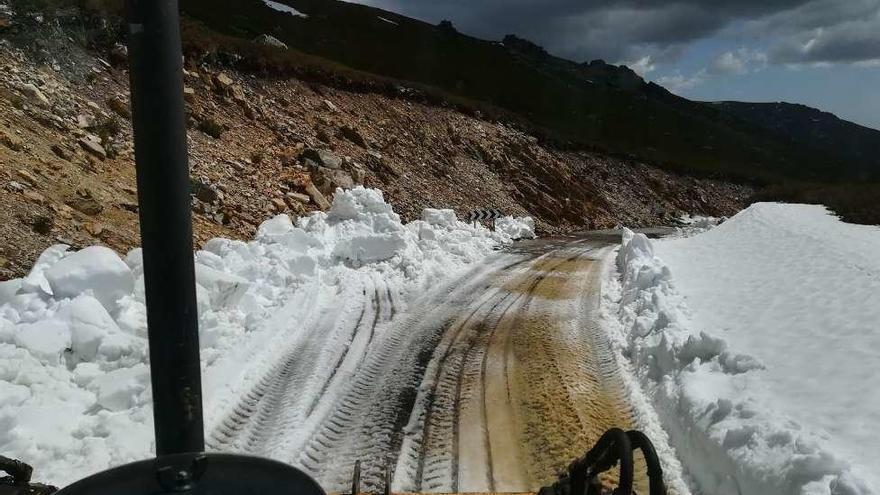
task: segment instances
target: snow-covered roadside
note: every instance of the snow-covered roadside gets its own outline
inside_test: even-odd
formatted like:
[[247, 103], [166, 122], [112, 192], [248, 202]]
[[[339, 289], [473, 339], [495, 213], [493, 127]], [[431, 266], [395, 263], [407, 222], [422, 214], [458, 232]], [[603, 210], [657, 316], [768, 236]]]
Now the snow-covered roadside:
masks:
[[[0, 453], [33, 464], [38, 480], [63, 485], [102, 469], [152, 455], [152, 419], [141, 254], [135, 249], [122, 259], [109, 249], [93, 246], [74, 253], [62, 244], [45, 250], [28, 277], [0, 283]], [[195, 254], [206, 425], [212, 425], [220, 405], [227, 403], [265, 350], [295, 339], [321, 310], [361, 304], [362, 287], [379, 277], [402, 303], [448, 277], [452, 277], [513, 237], [533, 236], [531, 219], [503, 219], [496, 233], [458, 221], [451, 210], [425, 210], [422, 220], [403, 225], [379, 191], [361, 188], [336, 193], [329, 213], [317, 213], [293, 222], [284, 214], [262, 223], [253, 242], [213, 239]]]
[[880, 464], [880, 450], [874, 442], [880, 423], [880, 403], [871, 379], [880, 369], [880, 277], [876, 253], [880, 243], [880, 228], [843, 224], [820, 206], [756, 204], [711, 230], [690, 238], [651, 242], [643, 235], [625, 232], [615, 271], [606, 279], [603, 303], [608, 331], [617, 335], [696, 489], [705, 494], [867, 494], [880, 492], [874, 468]]

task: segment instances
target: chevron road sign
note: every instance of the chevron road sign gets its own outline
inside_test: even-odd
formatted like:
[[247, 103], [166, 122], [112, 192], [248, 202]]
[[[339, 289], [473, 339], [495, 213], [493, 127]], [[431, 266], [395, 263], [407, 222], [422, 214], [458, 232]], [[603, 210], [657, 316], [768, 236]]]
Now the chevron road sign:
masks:
[[494, 220], [502, 217], [503, 215], [501, 211], [497, 209], [477, 209], [470, 212], [466, 217], [467, 221], [472, 222], [488, 220]]

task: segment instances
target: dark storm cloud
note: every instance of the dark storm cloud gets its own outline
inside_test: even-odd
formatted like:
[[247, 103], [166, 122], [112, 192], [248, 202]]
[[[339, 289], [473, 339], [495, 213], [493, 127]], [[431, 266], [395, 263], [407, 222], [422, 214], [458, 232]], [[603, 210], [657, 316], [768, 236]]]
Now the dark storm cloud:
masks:
[[880, 60], [880, 0], [854, 0], [841, 4], [827, 0], [809, 4], [810, 9], [802, 8], [794, 10], [788, 19], [776, 15], [754, 24], [759, 29], [778, 33], [778, 40], [769, 51], [771, 63], [843, 63], [876, 61]]
[[674, 57], [689, 43], [712, 35], [735, 23], [751, 26], [753, 32], [765, 39], [771, 62], [798, 63], [872, 60], [880, 57], [880, 0], [683, 0], [671, 2], [659, 0], [356, 0], [433, 22], [448, 18], [463, 32], [496, 40], [509, 33], [514, 33], [539, 43], [553, 53], [580, 61], [602, 57], [610, 61], [632, 60], [649, 55], [656, 61]]
[[497, 39], [508, 33], [515, 33], [542, 44], [552, 52], [580, 60], [597, 57], [613, 60], [634, 55], [638, 48], [651, 45], [652, 51], [662, 52], [675, 45], [685, 43], [711, 34], [737, 18], [769, 14], [804, 4], [808, 0], [685, 0], [674, 2], [658, 0], [625, 0], [612, 2], [592, 0], [360, 0], [360, 1], [434, 22], [443, 19], [450, 19], [463, 31], [479, 36]]

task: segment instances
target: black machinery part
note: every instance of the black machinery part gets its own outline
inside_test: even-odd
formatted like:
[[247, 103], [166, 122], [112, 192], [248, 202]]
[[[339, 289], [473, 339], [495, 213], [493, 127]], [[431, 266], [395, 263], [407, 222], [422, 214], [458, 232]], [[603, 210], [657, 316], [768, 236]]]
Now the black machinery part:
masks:
[[39, 483], [31, 483], [31, 477], [33, 470], [31, 466], [23, 462], [2, 456], [0, 456], [0, 472], [5, 472], [7, 476], [0, 477], [0, 495], [50, 495], [57, 491], [56, 487]]
[[151, 495], [181, 493], [196, 495], [259, 495], [284, 493], [299, 495], [325, 495], [324, 491], [309, 475], [298, 469], [280, 462], [256, 457], [232, 454], [208, 453], [182, 453], [145, 460], [110, 469], [79, 481], [58, 491], [56, 495]]
[[650, 495], [666, 495], [666, 491], [659, 459], [653, 446], [648, 437], [641, 432], [633, 430], [625, 432], [618, 428], [612, 428], [603, 434], [594, 446], [582, 458], [575, 460], [554, 484], [541, 489], [538, 495], [604, 495], [606, 492], [598, 476], [616, 466], [619, 466], [619, 475], [617, 487], [610, 492], [613, 495], [633, 495], [633, 477], [634, 473], [633, 450], [640, 450], [646, 462]]

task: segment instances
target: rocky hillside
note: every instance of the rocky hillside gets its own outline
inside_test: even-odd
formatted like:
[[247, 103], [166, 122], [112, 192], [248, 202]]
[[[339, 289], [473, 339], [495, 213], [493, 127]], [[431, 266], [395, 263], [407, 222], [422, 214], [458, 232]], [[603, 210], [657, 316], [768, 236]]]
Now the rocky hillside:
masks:
[[[379, 9], [336, 0], [281, 0], [272, 3], [261, 0], [181, 0], [180, 5], [188, 19], [231, 37], [249, 40], [266, 33], [289, 45], [288, 58], [295, 51], [380, 76], [437, 89], [457, 97], [492, 105], [524, 119], [550, 138], [643, 160], [667, 169], [716, 177], [721, 176], [778, 183], [796, 180], [827, 181], [865, 180], [865, 170], [871, 180], [880, 180], [880, 160], [858, 161], [836, 147], [813, 147], [803, 142], [793, 142], [720, 108], [680, 98], [656, 84], [646, 82], [627, 67], [608, 64], [601, 60], [572, 61], [552, 56], [537, 45], [512, 35], [500, 40], [482, 40], [457, 32], [450, 22], [434, 25]], [[273, 65], [284, 67], [284, 56], [279, 54]]]
[[[326, 208], [335, 188], [361, 184], [382, 189], [397, 211], [410, 220], [425, 207], [449, 207], [463, 213], [478, 207], [498, 208], [509, 214], [534, 216], [540, 231], [551, 233], [617, 224], [648, 225], [667, 223], [684, 212], [727, 216], [742, 207], [751, 191], [746, 187], [677, 175], [639, 163], [589, 152], [557, 150], [543, 145], [533, 136], [500, 123], [461, 113], [453, 109], [376, 93], [347, 91], [293, 78], [268, 78], [234, 70], [211, 58], [187, 60], [185, 79], [188, 108], [194, 223], [197, 244], [216, 236], [248, 239], [262, 220], [283, 211], [293, 215]], [[103, 244], [122, 252], [139, 244], [125, 49], [117, 45], [87, 45], [49, 21], [34, 22], [44, 33], [0, 31], [0, 279], [22, 275], [44, 248], [59, 242], [79, 246]]]
[[725, 101], [707, 104], [775, 134], [800, 146], [820, 150], [825, 153], [833, 153], [845, 158], [849, 163], [855, 180], [867, 181], [874, 177], [880, 164], [880, 131], [843, 120], [833, 114], [803, 105], [780, 102], [774, 103], [753, 103]]

